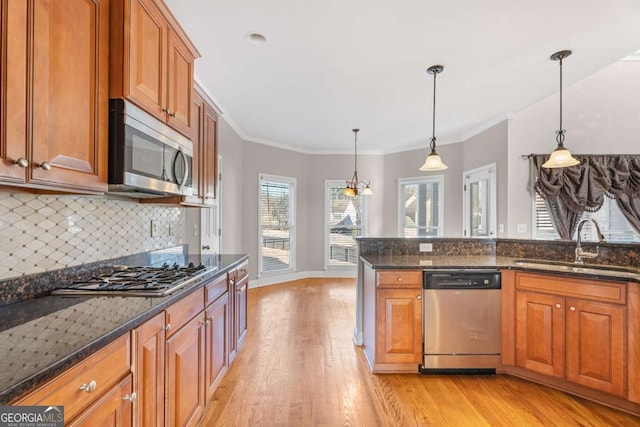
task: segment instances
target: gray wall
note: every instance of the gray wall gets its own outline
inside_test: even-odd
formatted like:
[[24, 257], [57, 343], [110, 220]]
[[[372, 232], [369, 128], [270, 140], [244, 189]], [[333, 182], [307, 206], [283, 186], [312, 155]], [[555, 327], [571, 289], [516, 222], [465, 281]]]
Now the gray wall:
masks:
[[246, 227], [243, 223], [242, 213], [243, 209], [243, 164], [244, 142], [222, 116], [219, 120], [218, 129], [218, 151], [222, 158], [222, 180], [220, 188], [221, 195], [222, 251], [226, 253], [246, 253], [242, 241]]

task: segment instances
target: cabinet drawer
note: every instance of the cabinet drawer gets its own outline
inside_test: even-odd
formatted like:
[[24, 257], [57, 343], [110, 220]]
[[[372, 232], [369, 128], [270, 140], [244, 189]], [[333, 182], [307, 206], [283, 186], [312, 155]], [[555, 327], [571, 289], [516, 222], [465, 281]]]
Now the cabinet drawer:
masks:
[[248, 276], [248, 263], [244, 262], [246, 263], [244, 263], [238, 267], [237, 272], [237, 280], [238, 282]]
[[536, 291], [590, 300], [622, 304], [626, 304], [626, 285], [621, 283], [571, 278], [542, 274], [524, 273], [516, 272], [516, 288], [520, 289]]
[[376, 270], [376, 281], [377, 287], [400, 287], [421, 288], [422, 286], [423, 277], [422, 270]]
[[167, 329], [166, 336], [167, 338], [172, 335], [196, 315], [204, 309], [204, 288], [200, 288], [191, 294], [169, 307], [165, 311], [165, 324]]
[[205, 306], [207, 306], [214, 302], [218, 297], [224, 294], [228, 289], [228, 285], [227, 276], [228, 275], [224, 274], [205, 286]]
[[[130, 349], [130, 335], [126, 334], [112, 343], [34, 391], [14, 402], [13, 405], [41, 405], [64, 406], [65, 422], [72, 419], [129, 373], [131, 360]], [[82, 390], [82, 386], [91, 387], [90, 391]]]

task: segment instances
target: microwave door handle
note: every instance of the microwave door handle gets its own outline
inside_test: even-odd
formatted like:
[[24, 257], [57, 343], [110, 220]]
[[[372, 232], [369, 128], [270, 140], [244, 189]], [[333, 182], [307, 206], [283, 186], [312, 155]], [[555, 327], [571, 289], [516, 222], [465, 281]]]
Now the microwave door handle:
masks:
[[183, 187], [186, 183], [188, 179], [190, 171], [189, 172], [189, 167], [188, 163], [186, 159], [186, 155], [179, 149], [176, 153], [173, 164], [173, 175], [175, 180], [176, 178], [176, 164], [178, 160], [179, 155], [182, 159], [184, 166], [184, 175], [181, 182], [177, 184], [181, 187]]

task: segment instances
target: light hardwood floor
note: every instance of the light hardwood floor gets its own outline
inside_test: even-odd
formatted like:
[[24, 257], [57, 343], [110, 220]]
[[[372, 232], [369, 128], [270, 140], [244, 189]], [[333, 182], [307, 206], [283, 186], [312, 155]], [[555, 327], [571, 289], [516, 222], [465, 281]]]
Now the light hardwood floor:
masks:
[[416, 374], [371, 374], [361, 349], [353, 344], [352, 337], [355, 314], [355, 285], [353, 280], [340, 279], [334, 280], [312, 279], [249, 290], [248, 324], [249, 330], [246, 343], [216, 392], [210, 407], [203, 417], [201, 426], [640, 426], [640, 418], [543, 386], [505, 375], [487, 376], [424, 376]]

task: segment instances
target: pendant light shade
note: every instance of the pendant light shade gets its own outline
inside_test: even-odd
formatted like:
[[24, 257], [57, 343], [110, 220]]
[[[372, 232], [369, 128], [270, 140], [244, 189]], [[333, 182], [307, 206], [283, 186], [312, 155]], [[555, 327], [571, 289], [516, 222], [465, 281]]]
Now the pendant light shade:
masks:
[[428, 155], [424, 163], [420, 168], [421, 171], [438, 171], [447, 169], [447, 166], [442, 161], [441, 157], [437, 154], [436, 149], [435, 124], [436, 91], [436, 78], [437, 74], [442, 72], [444, 67], [440, 65], [435, 65], [428, 68], [427, 72], [433, 75], [434, 88], [433, 93], [433, 104], [432, 127], [432, 137], [430, 140], [430, 147], [431, 151]]
[[351, 179], [346, 181], [346, 186], [343, 192], [343, 196], [355, 196], [360, 194], [365, 196], [372, 195], [373, 193], [370, 187], [370, 180], [359, 180], [358, 176], [357, 167], [357, 135], [360, 129], [351, 129], [354, 133], [354, 141], [355, 151], [354, 149], [355, 156], [354, 169], [354, 173]]
[[579, 164], [580, 162], [572, 156], [568, 149], [564, 146], [564, 142], [566, 130], [562, 126], [562, 67], [563, 59], [569, 56], [572, 52], [569, 50], [565, 50], [554, 53], [549, 59], [559, 61], [560, 71], [560, 113], [559, 115], [560, 119], [559, 128], [556, 132], [557, 147], [551, 154], [549, 159], [541, 166], [545, 168], [560, 168], [572, 166]]

